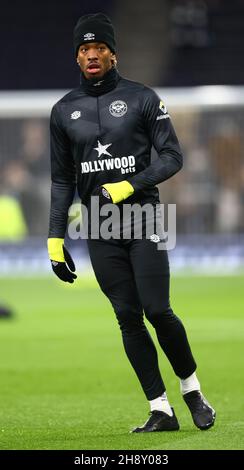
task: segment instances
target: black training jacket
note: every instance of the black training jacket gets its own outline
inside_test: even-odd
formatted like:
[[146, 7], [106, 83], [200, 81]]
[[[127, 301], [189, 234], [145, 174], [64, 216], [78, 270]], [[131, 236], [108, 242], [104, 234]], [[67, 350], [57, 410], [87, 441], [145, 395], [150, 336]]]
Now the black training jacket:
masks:
[[[128, 180], [134, 187], [135, 193], [123, 202], [155, 203], [159, 202], [157, 184], [163, 182], [180, 170], [182, 166], [182, 154], [166, 108], [163, 103], [153, 90], [141, 84], [120, 77], [116, 87], [110, 91], [99, 96], [92, 96], [87, 94], [82, 87], [76, 89], [67, 94], [55, 104], [52, 110], [50, 123], [51, 141], [51, 177], [52, 181], [50, 225], [49, 237], [63, 238], [66, 230], [68, 210], [73, 200], [76, 186], [83, 204], [89, 206], [90, 194], [99, 186], [106, 183]], [[153, 145], [159, 157], [151, 163], [151, 151]]]

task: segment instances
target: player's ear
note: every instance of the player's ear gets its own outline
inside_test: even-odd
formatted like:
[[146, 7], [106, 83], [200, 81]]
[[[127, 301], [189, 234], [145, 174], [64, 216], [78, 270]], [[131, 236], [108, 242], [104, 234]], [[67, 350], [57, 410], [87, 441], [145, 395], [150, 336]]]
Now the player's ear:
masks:
[[112, 66], [113, 64], [116, 68], [117, 63], [117, 59], [115, 54], [113, 53], [111, 53], [111, 58]]

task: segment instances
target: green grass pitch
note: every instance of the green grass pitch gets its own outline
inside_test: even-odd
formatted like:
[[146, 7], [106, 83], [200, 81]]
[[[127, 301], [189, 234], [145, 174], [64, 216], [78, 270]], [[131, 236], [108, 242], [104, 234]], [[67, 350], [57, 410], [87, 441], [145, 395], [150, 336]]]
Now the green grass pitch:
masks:
[[[243, 341], [244, 333], [243, 302], [244, 276], [224, 277], [175, 277], [171, 281], [171, 300], [174, 311], [183, 319], [198, 365], [198, 375], [201, 381], [203, 392], [217, 410], [216, 425], [208, 431], [203, 432], [194, 427], [189, 412], [180, 395], [178, 379], [174, 375], [171, 367], [158, 346], [160, 367], [166, 383], [169, 400], [175, 409], [181, 428], [180, 432], [137, 435], [128, 433], [132, 427], [143, 423], [148, 418], [148, 405], [135, 375], [124, 353], [119, 329], [113, 312], [108, 301], [100, 291], [92, 278], [82, 278], [73, 286], [64, 285], [53, 277], [42, 279], [1, 279], [1, 299], [14, 308], [15, 316], [12, 320], [0, 320], [0, 449], [134, 449], [138, 450], [203, 449], [244, 449], [243, 376]], [[155, 335], [150, 327], [154, 340]]]

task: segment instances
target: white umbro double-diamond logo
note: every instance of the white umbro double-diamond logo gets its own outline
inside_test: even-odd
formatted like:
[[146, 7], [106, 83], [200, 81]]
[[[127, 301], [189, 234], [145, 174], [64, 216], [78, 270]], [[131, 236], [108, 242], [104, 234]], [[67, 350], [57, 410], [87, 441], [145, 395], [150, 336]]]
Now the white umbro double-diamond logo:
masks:
[[71, 115], [71, 119], [75, 120], [79, 118], [81, 116], [81, 112], [79, 111], [74, 111]]
[[158, 243], [160, 241], [160, 237], [156, 234], [154, 234], [150, 236], [150, 241], [155, 242], [153, 243]]
[[95, 34], [90, 32], [89, 32], [85, 34], [84, 37], [84, 41], [94, 40], [95, 38]]

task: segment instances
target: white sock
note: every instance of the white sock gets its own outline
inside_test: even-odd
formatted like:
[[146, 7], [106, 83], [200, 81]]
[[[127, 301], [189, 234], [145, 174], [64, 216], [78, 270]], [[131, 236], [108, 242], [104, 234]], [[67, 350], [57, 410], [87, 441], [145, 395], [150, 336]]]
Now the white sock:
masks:
[[185, 379], [181, 379], [180, 382], [180, 388], [181, 392], [183, 395], [192, 391], [198, 390], [199, 392], [200, 390], [200, 384], [198, 380], [195, 372], [187, 378]]
[[150, 400], [149, 402], [151, 411], [157, 410], [158, 411], [162, 411], [166, 413], [170, 416], [173, 416], [173, 414], [172, 410], [168, 401], [166, 392], [165, 391], [162, 395], [153, 400]]

